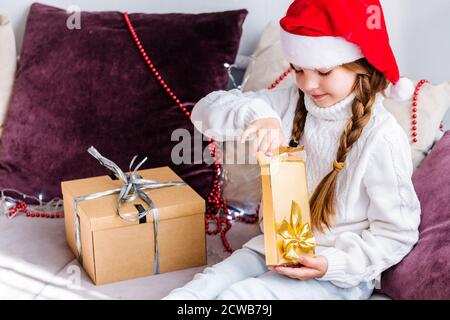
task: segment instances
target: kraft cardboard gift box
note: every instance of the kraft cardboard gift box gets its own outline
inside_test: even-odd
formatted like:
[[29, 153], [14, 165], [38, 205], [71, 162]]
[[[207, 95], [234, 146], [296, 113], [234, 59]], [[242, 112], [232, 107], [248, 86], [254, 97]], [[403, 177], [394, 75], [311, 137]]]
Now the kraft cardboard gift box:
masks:
[[[154, 220], [152, 210], [146, 217], [134, 222], [125, 221], [117, 214], [116, 207], [118, 194], [112, 194], [95, 199], [80, 201], [77, 206], [81, 246], [80, 260], [85, 270], [96, 285], [146, 276], [154, 274], [155, 261]], [[157, 243], [160, 273], [206, 265], [206, 238], [204, 228], [205, 200], [187, 185], [144, 190], [158, 208], [158, 232]], [[62, 188], [64, 203], [66, 236], [69, 247], [78, 257], [73, 202], [75, 197], [120, 188], [123, 184], [121, 180], [116, 180], [109, 175], [62, 182]], [[168, 166], [138, 171], [142, 178], [159, 182], [182, 181]], [[132, 201], [124, 203], [120, 206], [120, 213], [136, 213], [147, 205], [139, 197]]]
[[307, 187], [307, 181], [305, 160], [301, 156], [287, 154], [302, 151], [303, 147], [295, 148], [281, 147], [271, 159], [259, 152], [257, 158], [261, 171], [264, 240], [266, 264], [272, 266], [295, 263], [296, 257], [300, 255], [314, 256], [315, 242], [310, 223], [310, 208]]

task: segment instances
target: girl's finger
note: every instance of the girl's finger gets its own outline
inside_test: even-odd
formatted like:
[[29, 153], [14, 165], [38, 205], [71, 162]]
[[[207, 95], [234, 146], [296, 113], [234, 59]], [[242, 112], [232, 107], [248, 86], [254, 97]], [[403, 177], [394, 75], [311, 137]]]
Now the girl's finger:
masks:
[[303, 267], [304, 268], [298, 268], [297, 271], [297, 275], [302, 279], [313, 279], [319, 276], [319, 274], [317, 270]]
[[252, 125], [249, 125], [244, 131], [241, 136], [241, 143], [244, 143], [246, 141], [250, 134], [255, 133], [257, 131], [257, 127]]
[[288, 277], [297, 279], [301, 279], [299, 275], [292, 270], [292, 268], [284, 267], [276, 267], [275, 270], [277, 272], [280, 274], [284, 275]]
[[251, 151], [252, 155], [254, 155], [258, 152], [259, 144], [259, 131], [256, 131], [255, 139], [252, 140], [251, 147]]
[[267, 130], [263, 129], [265, 130], [260, 130], [260, 132], [262, 131], [263, 136], [260, 143], [259, 150], [260, 151], [266, 154], [269, 150], [270, 142], [270, 130]]
[[312, 279], [317, 278], [318, 274], [317, 270], [304, 267], [299, 268], [281, 267], [276, 267], [277, 271], [283, 274], [292, 278], [294, 278], [302, 280]]
[[272, 139], [275, 143], [277, 148], [284, 144], [283, 139], [283, 133], [279, 130], [275, 130], [273, 131], [272, 132]]
[[278, 145], [282, 146], [285, 142], [284, 132], [283, 132], [280, 130], [276, 130], [273, 132], [273, 136], [277, 141]]
[[314, 258], [306, 256], [300, 256], [299, 260], [298, 262], [304, 266], [309, 268], [318, 270], [319, 269], [321, 265], [320, 261], [316, 258]]
[[272, 140], [272, 141], [269, 148], [271, 154], [273, 154], [280, 145], [279, 144], [277, 140]]
[[273, 138], [273, 145], [272, 149], [274, 153], [276, 150], [277, 149], [285, 144], [284, 137], [284, 133], [279, 130], [277, 130], [273, 132], [272, 140]]
[[255, 144], [254, 145], [254, 154], [256, 154], [256, 152], [261, 151], [260, 147], [261, 143], [264, 138], [264, 130], [262, 129], [258, 129], [256, 132], [256, 136], [254, 140]]

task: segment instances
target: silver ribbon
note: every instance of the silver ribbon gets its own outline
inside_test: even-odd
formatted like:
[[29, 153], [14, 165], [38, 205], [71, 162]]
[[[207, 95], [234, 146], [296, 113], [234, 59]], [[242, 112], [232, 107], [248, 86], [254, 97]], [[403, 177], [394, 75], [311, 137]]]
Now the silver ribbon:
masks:
[[[159, 181], [143, 179], [137, 172], [142, 165], [147, 160], [146, 156], [133, 170], [132, 167], [138, 155], [134, 156], [129, 166], [130, 173], [124, 173], [115, 163], [101, 155], [92, 145], [87, 151], [104, 166], [114, 172], [115, 176], [122, 181], [123, 187], [101, 192], [75, 197], [73, 201], [75, 236], [77, 251], [77, 257], [82, 265], [82, 251], [80, 229], [80, 225], [78, 213], [78, 203], [82, 201], [95, 199], [114, 194], [119, 193], [116, 204], [116, 212], [121, 218], [129, 222], [136, 222], [153, 211], [154, 229], [154, 273], [159, 274], [158, 230], [158, 223], [159, 219], [158, 210], [154, 203], [143, 190], [161, 188], [173, 186], [182, 186], [187, 184], [181, 181], [157, 182]], [[133, 201], [138, 197], [143, 200], [148, 206], [144, 212], [122, 214], [119, 210], [122, 203]]]

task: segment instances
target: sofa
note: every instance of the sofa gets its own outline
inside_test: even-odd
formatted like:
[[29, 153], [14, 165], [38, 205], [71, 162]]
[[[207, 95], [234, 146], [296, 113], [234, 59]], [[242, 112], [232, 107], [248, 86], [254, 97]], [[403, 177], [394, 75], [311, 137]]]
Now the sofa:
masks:
[[[0, 222], [0, 232], [2, 236], [0, 240], [0, 299], [136, 299], [160, 299], [169, 293], [172, 289], [182, 286], [193, 278], [195, 274], [203, 270], [204, 266], [109, 284], [96, 286], [86, 274], [67, 245], [65, 238], [64, 223], [63, 219], [31, 219], [20, 216], [11, 220], [1, 217]], [[258, 224], [246, 224], [237, 222], [227, 234], [233, 248], [238, 248], [253, 236], [259, 234], [260, 230]], [[221, 261], [230, 254], [224, 251], [220, 237], [207, 235], [207, 265], [211, 265]], [[376, 294], [370, 299], [388, 299], [385, 295]]]
[[[49, 299], [160, 299], [169, 293], [172, 289], [182, 286], [193, 278], [196, 273], [200, 272], [206, 267], [219, 262], [231, 254], [225, 250], [219, 236], [207, 235], [207, 265], [189, 269], [182, 270], [99, 286], [94, 285], [81, 266], [67, 245], [63, 219], [31, 219], [24, 216], [19, 216], [9, 219], [5, 216], [0, 216], [0, 299], [34, 299], [38, 300]], [[247, 241], [261, 232], [258, 224], [248, 224], [241, 222], [233, 222], [233, 226], [227, 235], [232, 248], [239, 248]], [[244, 77], [245, 69], [250, 58], [245, 55], [239, 55], [237, 61], [237, 67], [230, 69], [231, 76], [228, 81], [228, 90], [238, 86]], [[389, 300], [386, 295], [376, 293], [370, 298], [374, 300]], [[244, 40], [254, 44], [258, 39], [251, 39], [247, 36]], [[251, 28], [256, 28], [254, 23]]]

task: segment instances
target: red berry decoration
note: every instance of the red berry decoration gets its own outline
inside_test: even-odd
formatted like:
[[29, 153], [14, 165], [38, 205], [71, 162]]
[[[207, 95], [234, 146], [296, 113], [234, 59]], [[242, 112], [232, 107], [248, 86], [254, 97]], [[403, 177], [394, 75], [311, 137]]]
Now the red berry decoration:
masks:
[[[38, 217], [46, 218], [65, 217], [63, 216], [65, 215], [56, 213], [57, 214], [52, 214], [48, 212], [33, 212], [28, 209], [28, 205], [24, 202], [21, 202], [17, 203], [6, 212], [4, 213], [10, 218], [12, 218], [20, 214], [22, 214], [27, 217], [31, 218]], [[4, 192], [8, 192], [12, 190], [11, 189], [7, 189], [9, 190], [1, 190], [1, 196], [0, 200], [4, 200], [5, 199]], [[31, 196], [29, 196], [22, 194], [22, 195], [24, 199]], [[42, 210], [42, 203], [40, 203], [39, 208], [40, 206], [39, 210]], [[15, 192], [21, 194], [21, 193], [15, 190], [13, 190]], [[8, 198], [7, 196], [6, 199]], [[30, 197], [33, 198], [35, 197]]]
[[411, 104], [412, 106], [411, 110], [412, 112], [412, 123], [413, 125], [411, 129], [412, 133], [411, 134], [413, 138], [411, 142], [416, 143], [418, 142], [417, 135], [418, 137], [417, 128], [417, 123], [418, 113], [417, 115], [418, 109], [418, 98], [420, 91], [422, 87], [425, 83], [429, 83], [429, 81], [425, 80], [421, 80], [417, 85], [415, 89]]

